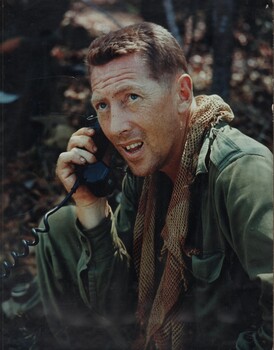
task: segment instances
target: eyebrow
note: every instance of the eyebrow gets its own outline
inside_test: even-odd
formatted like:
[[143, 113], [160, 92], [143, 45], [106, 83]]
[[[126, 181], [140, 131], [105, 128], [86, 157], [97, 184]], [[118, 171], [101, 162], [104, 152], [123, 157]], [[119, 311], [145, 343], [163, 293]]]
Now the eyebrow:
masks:
[[93, 95], [92, 95], [90, 100], [93, 106], [94, 105], [98, 103], [103, 99], [99, 97], [101, 96], [95, 97], [97, 96], [93, 97]]
[[[126, 85], [122, 85], [115, 90], [117, 91], [114, 91], [113, 97], [115, 97], [120, 94], [124, 93], [126, 91], [130, 90], [134, 90], [138, 92], [142, 89], [141, 88], [140, 85], [133, 85], [135, 86], [128, 84], [124, 84]], [[92, 94], [91, 100], [92, 104], [95, 104], [99, 102], [104, 100], [104, 97], [96, 96], [95, 94], [94, 98]]]

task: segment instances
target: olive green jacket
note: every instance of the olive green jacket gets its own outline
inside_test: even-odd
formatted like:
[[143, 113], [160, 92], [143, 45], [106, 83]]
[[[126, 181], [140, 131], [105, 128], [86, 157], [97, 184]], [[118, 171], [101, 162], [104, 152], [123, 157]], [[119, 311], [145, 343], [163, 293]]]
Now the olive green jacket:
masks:
[[[189, 290], [181, 296], [181, 320], [185, 325], [185, 338], [182, 348], [188, 350], [211, 349], [266, 350], [272, 348], [272, 174], [272, 154], [268, 149], [228, 125], [212, 129], [205, 139], [199, 157], [196, 177], [191, 190], [189, 230], [186, 244], [191, 248], [195, 248], [200, 252], [188, 261], [191, 277]], [[93, 230], [83, 230], [78, 223], [72, 206], [64, 208], [50, 219], [50, 233], [41, 235], [37, 252], [38, 276], [41, 296], [50, 327], [64, 348], [83, 349], [130, 349], [130, 345], [138, 332], [134, 315], [138, 285], [131, 260], [133, 240], [133, 229], [143, 180], [128, 173], [124, 179], [121, 203], [115, 213]], [[163, 224], [172, 187], [168, 179], [161, 175], [158, 205], [160, 228]]]

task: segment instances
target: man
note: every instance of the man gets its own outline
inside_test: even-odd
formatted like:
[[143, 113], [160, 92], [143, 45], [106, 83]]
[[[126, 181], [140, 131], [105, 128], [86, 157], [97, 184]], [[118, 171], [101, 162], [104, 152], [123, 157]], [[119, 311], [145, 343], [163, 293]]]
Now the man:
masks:
[[[172, 36], [160, 26], [146, 22], [124, 28], [97, 39], [91, 44], [87, 58], [92, 94], [92, 103], [103, 131], [128, 164], [129, 170], [124, 179], [121, 203], [113, 216], [105, 197], [97, 198], [82, 184], [74, 195], [75, 206], [64, 208], [49, 221], [51, 229], [48, 235], [42, 235], [38, 250], [38, 275], [41, 294], [47, 318], [54, 334], [65, 347], [84, 349], [188, 349], [271, 349], [271, 321], [272, 225], [272, 156], [268, 149], [227, 125], [234, 118], [230, 108], [218, 95], [193, 97], [192, 83], [182, 50]], [[96, 151], [99, 146], [93, 142], [94, 129], [82, 128], [72, 135], [66, 151], [59, 156], [56, 172], [68, 192], [76, 181], [75, 166], [96, 162]]]

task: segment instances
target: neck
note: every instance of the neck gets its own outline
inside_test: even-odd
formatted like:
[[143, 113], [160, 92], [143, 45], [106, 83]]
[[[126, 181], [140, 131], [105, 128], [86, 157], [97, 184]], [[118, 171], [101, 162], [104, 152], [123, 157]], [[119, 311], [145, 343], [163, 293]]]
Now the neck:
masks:
[[174, 184], [180, 167], [180, 166], [182, 155], [183, 154], [189, 130], [189, 127], [190, 121], [195, 111], [197, 106], [195, 98], [193, 98], [192, 101], [191, 105], [188, 111], [182, 118], [182, 124], [181, 128], [182, 132], [182, 135], [180, 143], [180, 147], [177, 148], [177, 153], [173, 158], [167, 170], [163, 169], [163, 173], [164, 171], [168, 177], [171, 179]]
[[174, 155], [173, 159], [169, 164], [168, 169], [163, 169], [163, 172], [165, 172], [167, 176], [171, 179], [174, 184], [179, 170], [182, 156], [185, 146], [189, 128], [189, 122], [190, 116], [188, 116], [187, 121], [187, 122], [183, 128], [182, 129], [182, 136], [180, 144], [180, 147], [177, 148], [177, 154]]

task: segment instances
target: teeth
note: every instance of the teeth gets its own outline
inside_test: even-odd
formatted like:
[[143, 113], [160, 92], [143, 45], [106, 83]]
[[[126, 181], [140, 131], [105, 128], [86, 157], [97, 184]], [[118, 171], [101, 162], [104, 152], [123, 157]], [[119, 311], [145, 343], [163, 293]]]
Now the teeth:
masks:
[[143, 144], [140, 142], [136, 143], [134, 143], [130, 145], [126, 146], [126, 150], [130, 150], [141, 146]]

